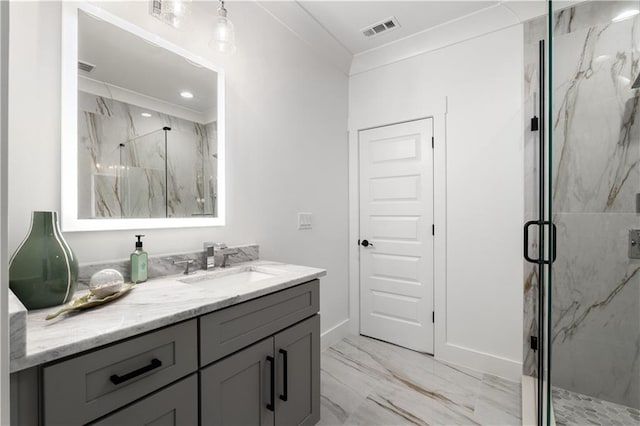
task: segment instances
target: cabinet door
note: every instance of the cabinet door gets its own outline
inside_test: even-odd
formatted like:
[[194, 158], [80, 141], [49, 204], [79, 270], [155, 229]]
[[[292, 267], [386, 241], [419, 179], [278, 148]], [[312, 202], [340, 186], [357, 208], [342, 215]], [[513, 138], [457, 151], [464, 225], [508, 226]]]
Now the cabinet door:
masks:
[[200, 391], [201, 421], [203, 425], [245, 426], [250, 425], [272, 426], [274, 421], [274, 412], [266, 407], [271, 398], [271, 383], [272, 369], [275, 369], [273, 354], [273, 338], [269, 337], [201, 370], [201, 387]]
[[197, 376], [194, 374], [113, 414], [108, 416], [97, 422], [92, 424], [93, 426], [196, 426], [198, 422], [197, 385]]
[[277, 360], [277, 372], [276, 425], [280, 426], [299, 425], [312, 425], [318, 422], [320, 418], [320, 318], [318, 314], [291, 327], [275, 335], [275, 353]]

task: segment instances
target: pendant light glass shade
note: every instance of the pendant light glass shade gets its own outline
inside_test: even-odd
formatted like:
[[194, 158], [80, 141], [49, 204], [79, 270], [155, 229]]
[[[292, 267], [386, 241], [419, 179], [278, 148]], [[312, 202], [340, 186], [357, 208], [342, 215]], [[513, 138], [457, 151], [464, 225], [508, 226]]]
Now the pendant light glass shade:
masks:
[[177, 29], [183, 29], [191, 10], [190, 6], [191, 0], [151, 0], [151, 14], [166, 23]]
[[229, 54], [234, 53], [236, 49], [235, 40], [235, 35], [233, 23], [227, 18], [227, 11], [224, 6], [224, 2], [222, 0], [220, 4], [214, 30], [214, 36], [209, 45], [222, 53]]

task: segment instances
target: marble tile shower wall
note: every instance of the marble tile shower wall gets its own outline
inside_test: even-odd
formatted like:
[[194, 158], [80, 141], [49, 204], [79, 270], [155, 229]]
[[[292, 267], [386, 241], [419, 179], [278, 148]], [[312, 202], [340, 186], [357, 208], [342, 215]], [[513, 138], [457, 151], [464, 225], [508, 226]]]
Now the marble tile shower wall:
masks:
[[[640, 261], [629, 259], [627, 253], [628, 230], [640, 227], [640, 216], [636, 211], [636, 194], [640, 192], [640, 91], [631, 89], [631, 81], [640, 71], [640, 17], [613, 23], [610, 8], [624, 6], [624, 2], [591, 2], [558, 12], [554, 26], [552, 86], [553, 177], [552, 194], [555, 224], [558, 230], [557, 259], [553, 267], [552, 301], [552, 381], [555, 386], [632, 407], [640, 408]], [[638, 1], [625, 3], [636, 8]]]
[[[79, 91], [79, 115], [78, 119], [79, 137], [79, 182], [78, 195], [80, 217], [165, 217], [165, 213], [172, 217], [187, 217], [214, 212], [216, 187], [216, 123], [205, 125], [157, 112], [150, 117], [144, 117], [140, 114], [149, 110], [129, 104]], [[164, 126], [171, 127], [168, 137], [168, 189], [168, 201], [165, 212], [165, 177]], [[138, 138], [121, 148], [119, 144], [133, 139]]]

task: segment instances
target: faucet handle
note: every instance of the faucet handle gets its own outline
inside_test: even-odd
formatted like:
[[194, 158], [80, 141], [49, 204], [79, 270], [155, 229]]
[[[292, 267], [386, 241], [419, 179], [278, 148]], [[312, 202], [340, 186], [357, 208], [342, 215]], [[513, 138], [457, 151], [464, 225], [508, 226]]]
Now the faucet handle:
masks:
[[194, 260], [192, 259], [186, 259], [188, 260], [174, 261], [173, 264], [176, 265], [186, 265], [185, 272], [184, 270], [184, 275], [188, 275], [193, 272], [190, 272], [190, 264], [191, 266], [194, 262]]
[[235, 255], [239, 253], [239, 249], [235, 248], [226, 248], [219, 251], [222, 255], [223, 257], [222, 263], [220, 266], [223, 268], [228, 266], [227, 263], [228, 259], [231, 255]]

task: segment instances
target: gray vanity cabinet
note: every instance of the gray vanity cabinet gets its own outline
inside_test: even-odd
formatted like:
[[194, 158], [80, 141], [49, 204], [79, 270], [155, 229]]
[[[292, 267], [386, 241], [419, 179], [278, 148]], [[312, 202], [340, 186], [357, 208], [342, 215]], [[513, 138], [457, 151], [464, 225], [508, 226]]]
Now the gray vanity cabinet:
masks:
[[198, 422], [198, 384], [197, 375], [194, 374], [182, 380], [131, 405], [90, 425], [92, 426], [197, 426]]
[[213, 312], [79, 354], [11, 374], [11, 424], [25, 426], [136, 425], [173, 426], [210, 425], [257, 425], [266, 426], [313, 425], [319, 420], [320, 384], [320, 349], [319, 280], [312, 280]]
[[319, 316], [315, 315], [305, 320], [223, 359], [201, 370], [201, 421], [203, 425], [258, 425], [262, 426], [279, 425], [314, 425], [319, 419], [320, 372], [319, 327]]

